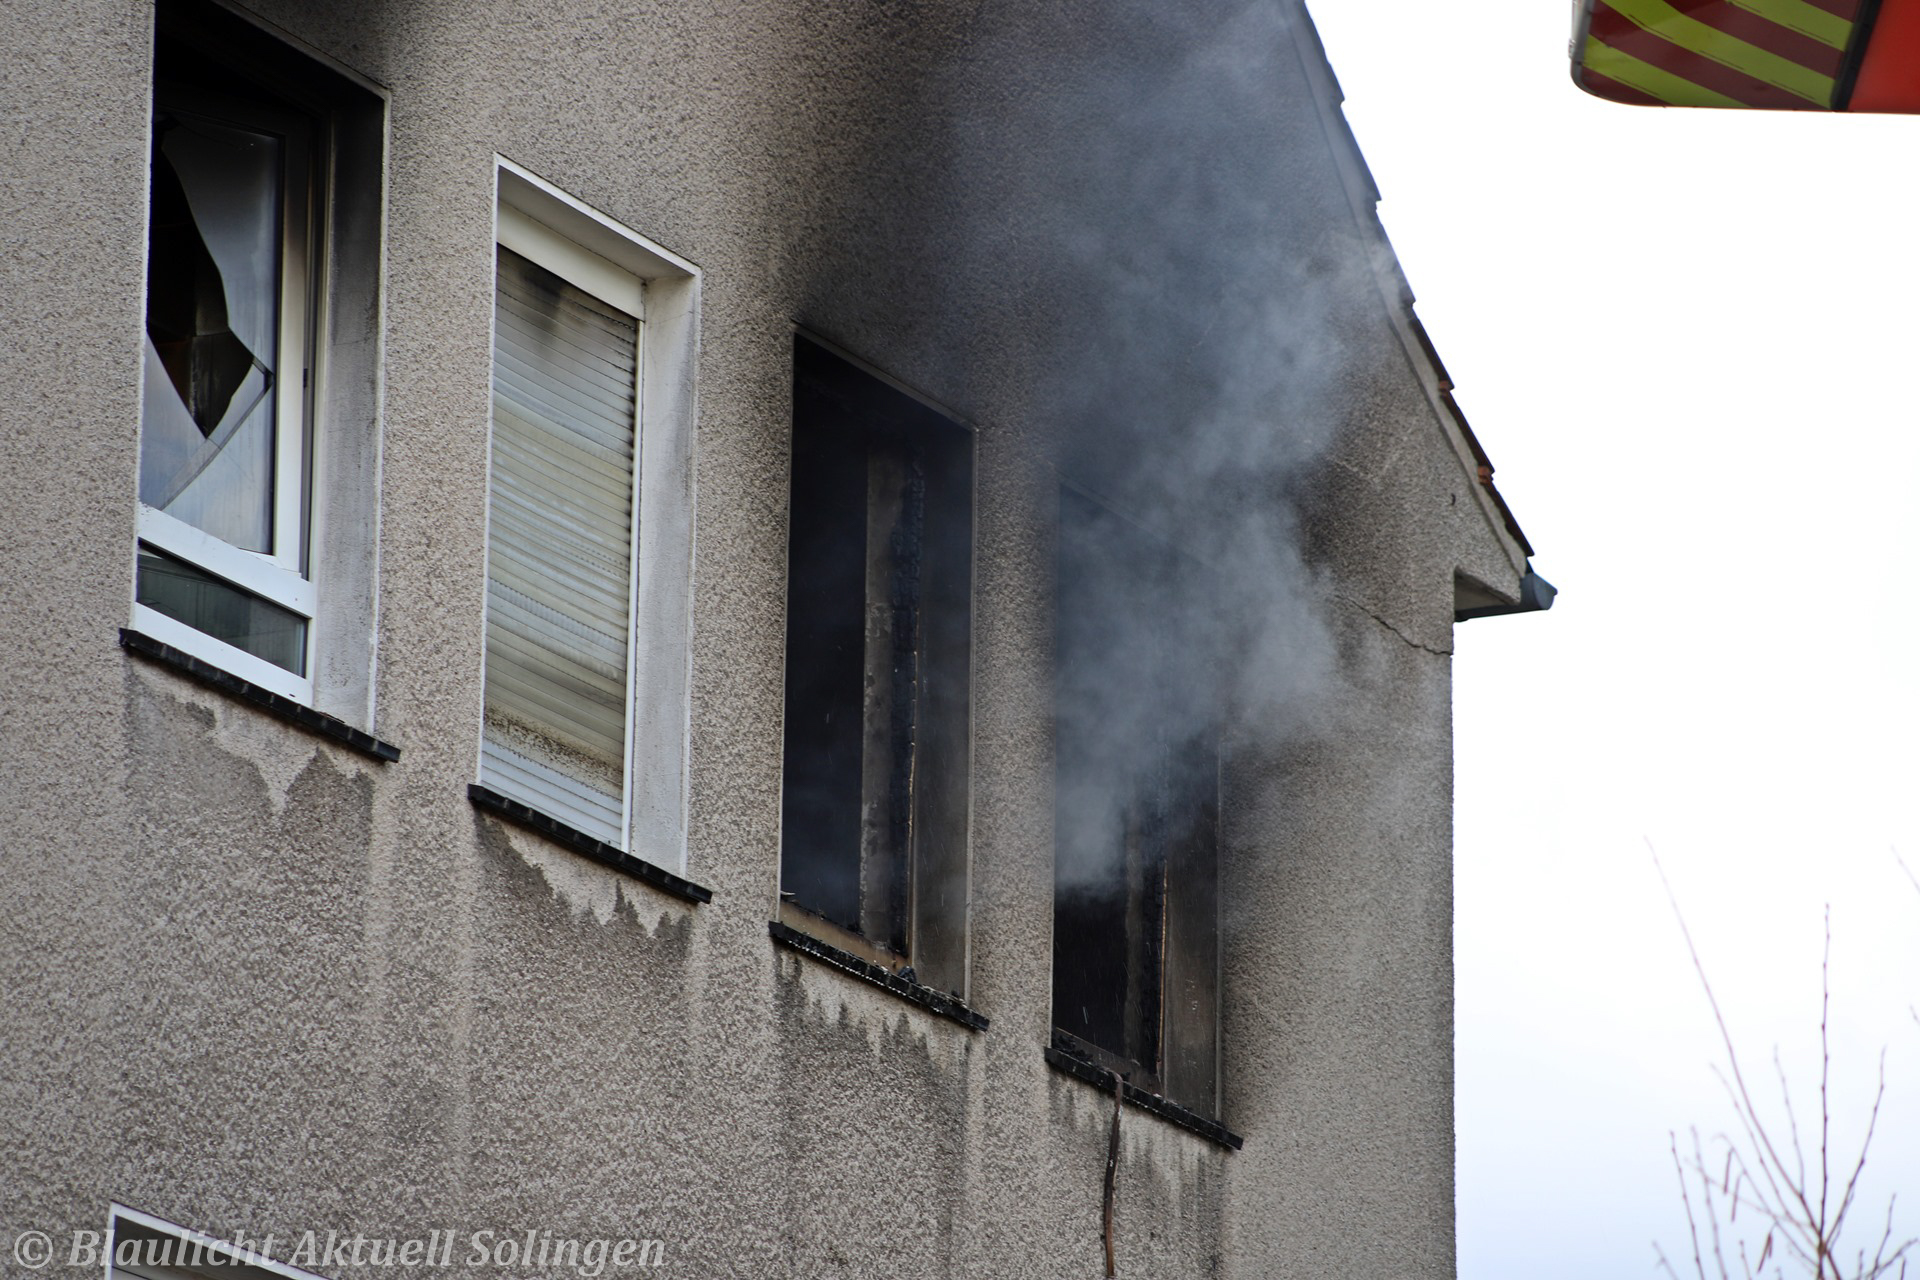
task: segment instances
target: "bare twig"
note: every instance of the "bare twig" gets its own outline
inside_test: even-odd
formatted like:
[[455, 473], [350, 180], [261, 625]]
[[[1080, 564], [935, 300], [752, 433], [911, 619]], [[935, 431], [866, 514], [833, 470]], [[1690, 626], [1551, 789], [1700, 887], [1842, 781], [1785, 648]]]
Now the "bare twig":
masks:
[[[1920, 878], [1906, 862], [1897, 848], [1890, 850], [1896, 863], [1917, 892], [1920, 893]], [[1910, 1006], [1909, 1013], [1916, 1025], [1920, 1027], [1920, 1006]]]
[[[1755, 1144], [1771, 1180], [1773, 1174], [1786, 1175], [1786, 1167], [1759, 1118], [1741, 1069], [1730, 1031], [1663, 867], [1654, 852], [1655, 866], [1679, 926], [1694, 968], [1710, 1006], [1727, 1058], [1736, 1110], [1749, 1137]], [[1794, 1183], [1788, 1178], [1786, 1184], [1808, 1223], [1824, 1226], [1824, 1218], [1816, 1213], [1806, 1199], [1804, 1185]]]
[[[1702, 1280], [1707, 1280], [1701, 1253], [1697, 1222], [1692, 1202], [1687, 1189], [1687, 1176], [1677, 1146], [1677, 1137], [1670, 1132], [1670, 1147], [1689, 1229], [1695, 1273]], [[1673, 1270], [1661, 1253], [1660, 1261], [1672, 1276]], [[1698, 1136], [1695, 1130], [1694, 1135], [1697, 1144]]]
[[1780, 1084], [1783, 1104], [1787, 1115], [1788, 1125], [1796, 1160], [1795, 1176], [1797, 1180], [1805, 1180], [1805, 1162], [1799, 1132], [1799, 1122], [1793, 1108], [1790, 1089], [1777, 1045], [1772, 1056]]
[[[1722, 1135], [1715, 1140], [1726, 1147], [1716, 1178], [1696, 1129], [1691, 1160], [1682, 1157], [1673, 1134], [1669, 1141], [1688, 1224], [1696, 1280], [1711, 1280], [1705, 1261], [1711, 1255], [1720, 1280], [1730, 1280], [1720, 1227], [1722, 1214], [1730, 1231], [1737, 1229], [1742, 1208], [1758, 1214], [1765, 1232], [1758, 1256], [1750, 1261], [1745, 1231], [1734, 1237], [1734, 1251], [1744, 1280], [1757, 1280], [1771, 1260], [1777, 1280], [1786, 1280], [1786, 1262], [1813, 1280], [1904, 1280], [1909, 1259], [1920, 1240], [1895, 1238], [1894, 1201], [1890, 1197], [1881, 1233], [1871, 1249], [1856, 1247], [1850, 1266], [1841, 1241], [1858, 1196], [1885, 1095], [1885, 1051], [1880, 1057], [1878, 1086], [1856, 1157], [1843, 1175], [1835, 1171], [1831, 1086], [1831, 912], [1825, 917], [1821, 971], [1818, 1165], [1810, 1171], [1786, 1073], [1777, 1048], [1772, 1056], [1787, 1120], [1786, 1134], [1780, 1140], [1759, 1111], [1745, 1079], [1731, 1031], [1663, 867], [1649, 842], [1655, 865], [1709, 1007], [1725, 1054], [1724, 1070], [1714, 1067], [1733, 1109], [1741, 1142]], [[1658, 1266], [1674, 1280], [1681, 1280], [1657, 1245]], [[1901, 867], [1920, 890], [1920, 882], [1902, 861]], [[1703, 1251], [1701, 1221], [1704, 1216], [1707, 1240]], [[1691, 1183], [1696, 1183], [1700, 1202], [1696, 1207]]]
[[[1824, 929], [1823, 938], [1820, 1031], [1821, 1063], [1819, 1084], [1820, 1106], [1820, 1175], [1818, 1228], [1819, 1248], [1818, 1260], [1823, 1268], [1828, 1261], [1831, 1230], [1829, 1226], [1827, 1197], [1831, 1181], [1829, 1163], [1830, 1114], [1829, 1096], [1830, 1058], [1829, 1033], [1831, 915], [1829, 906], [1823, 914]], [[1825, 1276], [1825, 1270], [1817, 1270], [1815, 1276]]]
[[1896, 848], [1892, 853], [1896, 863], [1906, 876], [1917, 892], [1920, 892], [1920, 876], [1916, 876], [1915, 872], [1909, 867]]

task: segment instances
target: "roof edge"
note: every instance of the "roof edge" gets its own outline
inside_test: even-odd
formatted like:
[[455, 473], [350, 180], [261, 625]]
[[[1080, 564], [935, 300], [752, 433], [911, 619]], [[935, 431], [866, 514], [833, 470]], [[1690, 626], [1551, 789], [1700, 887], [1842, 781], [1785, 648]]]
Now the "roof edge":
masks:
[[1434, 412], [1435, 421], [1469, 479], [1490, 531], [1506, 552], [1517, 577], [1530, 572], [1529, 560], [1534, 552], [1510, 506], [1492, 482], [1494, 466], [1453, 397], [1454, 384], [1414, 309], [1415, 297], [1377, 210], [1381, 194], [1342, 108], [1345, 96], [1304, 0], [1290, 0], [1298, 20], [1290, 25], [1295, 50], [1312, 90], [1313, 99], [1355, 223], [1380, 251], [1372, 255], [1375, 280], [1390, 322]]

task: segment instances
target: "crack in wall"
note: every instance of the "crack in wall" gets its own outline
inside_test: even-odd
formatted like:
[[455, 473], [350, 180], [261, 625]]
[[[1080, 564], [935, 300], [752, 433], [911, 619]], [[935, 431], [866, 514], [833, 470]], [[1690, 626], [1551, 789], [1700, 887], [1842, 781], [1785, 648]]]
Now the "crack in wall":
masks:
[[1393, 622], [1350, 596], [1336, 592], [1334, 598], [1369, 617], [1409, 646], [1434, 655], [1449, 658], [1454, 655], [1451, 648], [1436, 648], [1409, 635]]

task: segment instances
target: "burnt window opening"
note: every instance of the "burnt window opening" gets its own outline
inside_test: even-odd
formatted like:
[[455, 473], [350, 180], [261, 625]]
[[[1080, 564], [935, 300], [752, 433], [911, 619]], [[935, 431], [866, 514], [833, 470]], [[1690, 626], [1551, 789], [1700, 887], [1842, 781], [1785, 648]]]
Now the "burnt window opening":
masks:
[[1203, 569], [1162, 540], [1077, 491], [1061, 491], [1056, 595], [1056, 837], [1053, 990], [1054, 1024], [1071, 1049], [1203, 1115], [1218, 1111], [1219, 933], [1218, 813], [1219, 717], [1205, 637], [1207, 594]]
[[960, 424], [815, 342], [796, 338], [787, 611], [781, 879], [782, 919], [937, 989], [965, 997], [972, 490], [971, 433]]

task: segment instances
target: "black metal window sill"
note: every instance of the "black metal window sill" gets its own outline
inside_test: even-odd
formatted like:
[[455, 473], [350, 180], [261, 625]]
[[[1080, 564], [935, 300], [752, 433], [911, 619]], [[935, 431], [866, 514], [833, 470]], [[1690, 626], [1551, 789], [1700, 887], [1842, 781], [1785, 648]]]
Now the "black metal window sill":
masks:
[[[1229, 1149], [1240, 1150], [1243, 1146], [1244, 1139], [1216, 1121], [1202, 1116], [1158, 1094], [1147, 1092], [1130, 1083], [1123, 1083], [1123, 1097], [1125, 1102]], [[1097, 1088], [1110, 1098], [1114, 1091], [1116, 1073], [1072, 1051], [1057, 1041], [1044, 1050], [1045, 1061], [1053, 1068]]]
[[202, 684], [252, 704], [281, 719], [382, 762], [394, 762], [400, 758], [400, 748], [333, 717], [260, 686], [136, 630], [122, 628], [119, 633], [121, 646], [131, 653], [177, 671]]
[[984, 1031], [990, 1025], [987, 1017], [971, 1009], [954, 996], [922, 985], [871, 962], [778, 921], [769, 921], [769, 933], [776, 943], [801, 953], [975, 1031]]
[[665, 893], [690, 903], [699, 904], [711, 901], [711, 891], [678, 875], [567, 825], [479, 784], [469, 784], [468, 795], [474, 806], [499, 816], [549, 839], [572, 852], [639, 880]]

